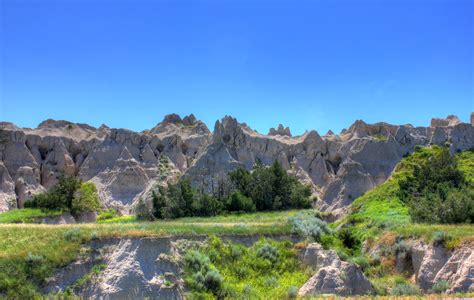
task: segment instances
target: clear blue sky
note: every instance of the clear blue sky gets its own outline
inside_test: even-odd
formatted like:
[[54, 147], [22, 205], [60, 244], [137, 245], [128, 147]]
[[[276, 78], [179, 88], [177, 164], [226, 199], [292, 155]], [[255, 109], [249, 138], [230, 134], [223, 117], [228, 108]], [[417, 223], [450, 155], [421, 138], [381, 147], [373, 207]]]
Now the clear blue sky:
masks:
[[0, 120], [13, 122], [21, 126], [33, 127], [46, 118], [64, 119], [99, 126], [102, 122], [111, 126], [141, 130], [152, 127], [168, 113], [188, 114], [193, 113], [213, 129], [214, 121], [229, 113], [263, 133], [280, 122], [290, 127], [294, 133], [301, 133], [306, 129], [315, 129], [324, 134], [329, 128], [338, 132], [359, 118], [369, 122], [385, 121], [397, 124], [427, 125], [431, 117], [456, 114], [466, 122], [474, 108], [474, 46], [473, 1], [448, 0], [350, 1], [328, 0], [324, 1], [222, 0], [205, 1], [35, 0], [26, 1], [0, 0], [0, 49], [1, 53]]

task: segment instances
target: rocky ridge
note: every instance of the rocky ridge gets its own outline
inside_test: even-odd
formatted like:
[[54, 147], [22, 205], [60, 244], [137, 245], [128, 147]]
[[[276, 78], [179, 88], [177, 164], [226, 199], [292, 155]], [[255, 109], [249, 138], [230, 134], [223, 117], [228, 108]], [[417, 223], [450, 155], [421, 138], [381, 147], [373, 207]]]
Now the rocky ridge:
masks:
[[127, 214], [136, 202], [154, 186], [174, 180], [182, 175], [188, 178], [196, 185], [201, 185], [211, 190], [221, 176], [240, 166], [250, 169], [258, 160], [267, 165], [276, 160], [305, 183], [311, 184], [318, 206], [323, 210], [343, 213], [346, 207], [358, 196], [386, 180], [399, 160], [405, 155], [412, 152], [417, 145], [442, 144], [449, 143], [452, 152], [474, 148], [474, 124], [462, 123], [455, 115], [444, 119], [433, 119], [429, 127], [414, 127], [410, 125], [392, 125], [385, 123], [368, 124], [359, 120], [338, 135], [331, 132], [321, 137], [314, 129], [299, 136], [292, 136], [289, 128], [281, 125], [276, 129], [271, 129], [268, 135], [260, 134], [234, 118], [227, 116], [216, 122], [213, 133], [193, 115], [182, 118], [172, 113], [151, 129], [140, 132], [111, 128], [104, 125], [97, 127], [65, 121], [46, 120], [33, 129], [19, 128], [12, 123], [0, 122], [0, 213], [21, 206], [36, 193], [44, 191], [56, 183], [60, 174], [72, 175], [86, 181], [91, 179], [97, 186], [104, 207], [116, 208]]

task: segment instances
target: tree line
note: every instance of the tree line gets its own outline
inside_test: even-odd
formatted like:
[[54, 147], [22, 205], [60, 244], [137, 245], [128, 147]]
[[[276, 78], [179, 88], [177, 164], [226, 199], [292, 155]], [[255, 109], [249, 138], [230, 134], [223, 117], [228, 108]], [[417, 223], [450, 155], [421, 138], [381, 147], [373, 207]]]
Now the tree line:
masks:
[[75, 215], [77, 215], [85, 212], [98, 211], [101, 207], [96, 187], [94, 183], [90, 182], [83, 182], [72, 176], [65, 176], [60, 176], [57, 184], [52, 187], [46, 192], [40, 193], [36, 195], [29, 201], [25, 202], [25, 207], [30, 208], [39, 208], [43, 210], [70, 212]]
[[[213, 216], [230, 212], [248, 212], [278, 210], [294, 208], [307, 208], [311, 206], [311, 191], [310, 187], [299, 182], [295, 177], [288, 174], [276, 160], [270, 167], [257, 162], [251, 172], [241, 167], [228, 173], [227, 180], [220, 180], [216, 189], [212, 192], [208, 193], [192, 186], [189, 180], [184, 179], [165, 188], [160, 187], [152, 191], [152, 209], [137, 209], [139, 217], [149, 219], [166, 219], [195, 216]], [[142, 205], [146, 204], [142, 200]]]

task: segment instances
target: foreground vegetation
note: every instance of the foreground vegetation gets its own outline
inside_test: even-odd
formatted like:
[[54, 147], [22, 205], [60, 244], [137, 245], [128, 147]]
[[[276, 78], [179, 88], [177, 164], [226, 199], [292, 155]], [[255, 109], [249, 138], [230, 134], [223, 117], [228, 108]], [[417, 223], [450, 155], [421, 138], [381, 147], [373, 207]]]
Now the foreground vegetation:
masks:
[[257, 213], [251, 214], [222, 216], [207, 218], [188, 218], [164, 221], [123, 223], [94, 224], [54, 225], [28, 224], [0, 224], [0, 293], [13, 298], [29, 298], [38, 294], [38, 287], [59, 267], [64, 266], [73, 261], [83, 251], [83, 246], [88, 242], [94, 239], [110, 237], [132, 237], [155, 236], [184, 235], [246, 235], [253, 234], [270, 236], [291, 233], [291, 227], [286, 220], [288, 216], [296, 215], [299, 211], [283, 211], [281, 212]]
[[225, 243], [218, 238], [214, 237], [205, 245], [188, 251], [185, 257], [185, 280], [191, 291], [191, 298], [215, 298], [272, 299], [295, 298], [299, 287], [304, 284], [308, 277], [302, 268], [292, 243], [288, 241], [277, 242], [272, 240], [262, 239], [249, 247], [229, 242]]

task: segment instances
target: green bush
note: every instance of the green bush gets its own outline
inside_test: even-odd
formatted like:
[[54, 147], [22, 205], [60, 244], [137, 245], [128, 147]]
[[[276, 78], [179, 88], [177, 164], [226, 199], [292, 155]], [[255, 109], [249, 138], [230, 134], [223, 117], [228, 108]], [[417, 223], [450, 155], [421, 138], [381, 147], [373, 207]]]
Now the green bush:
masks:
[[229, 211], [244, 212], [254, 212], [256, 209], [254, 202], [249, 198], [242, 194], [242, 193], [238, 191], [231, 194], [228, 201], [229, 203], [227, 207]]
[[445, 232], [443, 231], [435, 231], [432, 235], [432, 240], [434, 245], [440, 245], [447, 246], [447, 243], [453, 239], [453, 237]]
[[367, 257], [363, 256], [362, 256], [351, 257], [350, 261], [358, 265], [362, 270], [366, 270], [370, 265], [369, 259]]
[[450, 155], [448, 147], [443, 147], [433, 146], [433, 150], [428, 157], [423, 157], [423, 151], [419, 151], [420, 158], [416, 160], [412, 159], [412, 172], [399, 180], [398, 184], [399, 188], [398, 197], [410, 207], [410, 215], [415, 222], [432, 223], [471, 223], [474, 219], [474, 186], [470, 181], [466, 180], [462, 171], [458, 168], [456, 160]]
[[80, 184], [80, 185], [76, 191], [75, 191], [71, 206], [71, 212], [74, 214], [78, 214], [86, 212], [97, 211], [100, 209], [100, 202], [98, 194], [97, 189], [94, 183], [90, 182], [84, 182]]
[[266, 243], [267, 244], [263, 244], [260, 248], [258, 248], [256, 253], [257, 257], [265, 259], [269, 261], [273, 264], [275, 264], [278, 260], [277, 253], [277, 249], [274, 247]]
[[91, 182], [84, 182], [84, 183], [72, 176], [60, 176], [57, 184], [49, 189], [47, 192], [35, 195], [32, 200], [25, 203], [25, 207], [35, 208], [39, 208], [45, 211], [51, 210], [58, 211], [68, 211], [74, 214], [79, 214], [84, 212], [97, 211], [100, 207], [100, 201], [95, 184]]
[[299, 288], [295, 286], [291, 286], [288, 290], [288, 298], [292, 299], [296, 299], [298, 294]]
[[42, 193], [34, 196], [32, 200], [25, 203], [25, 207], [38, 208], [49, 210], [56, 210], [71, 211], [75, 192], [79, 188], [81, 183], [75, 178], [71, 176], [60, 176], [57, 184], [49, 189], [46, 193]]
[[77, 227], [76, 227], [69, 229], [64, 232], [64, 239], [68, 241], [75, 242], [82, 242], [83, 238], [81, 229]]
[[209, 194], [198, 194], [195, 198], [193, 205], [193, 216], [199, 216], [204, 217], [215, 216], [219, 214], [223, 211], [223, 206], [224, 208], [223, 202]]
[[97, 221], [102, 221], [111, 219], [115, 218], [119, 216], [118, 211], [115, 209], [108, 209], [100, 212], [97, 217]]
[[440, 294], [446, 292], [450, 287], [449, 282], [445, 281], [446, 280], [443, 280], [436, 282], [430, 290], [430, 293]]
[[356, 236], [354, 226], [350, 226], [344, 227], [339, 230], [337, 234], [337, 235], [342, 242], [345, 247], [349, 249], [356, 250], [360, 248], [361, 247], [361, 243], [360, 239]]
[[421, 293], [420, 289], [417, 287], [413, 285], [406, 283], [398, 283], [392, 288], [391, 293], [391, 295], [397, 296], [410, 295], [420, 295]]
[[217, 270], [213, 269], [212, 269], [208, 271], [204, 277], [204, 287], [209, 291], [215, 294], [219, 293], [220, 290], [222, 286], [223, 280], [220, 274]]
[[400, 255], [405, 256], [409, 253], [411, 252], [411, 246], [403, 240], [400, 240], [396, 242], [393, 248], [393, 250], [395, 255]]
[[185, 264], [187, 268], [193, 272], [207, 272], [209, 269], [210, 264], [210, 260], [209, 257], [204, 254], [203, 253], [196, 250], [190, 250], [185, 256]]
[[333, 231], [328, 227], [327, 223], [316, 217], [314, 213], [308, 212], [310, 213], [301, 213], [297, 215], [288, 218], [288, 222], [292, 227], [292, 233], [294, 233], [318, 242], [321, 241], [321, 237], [325, 234], [329, 234]]

